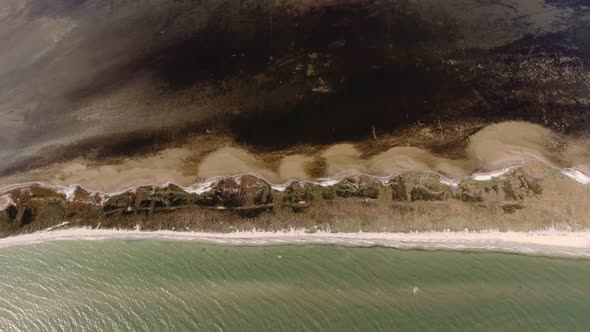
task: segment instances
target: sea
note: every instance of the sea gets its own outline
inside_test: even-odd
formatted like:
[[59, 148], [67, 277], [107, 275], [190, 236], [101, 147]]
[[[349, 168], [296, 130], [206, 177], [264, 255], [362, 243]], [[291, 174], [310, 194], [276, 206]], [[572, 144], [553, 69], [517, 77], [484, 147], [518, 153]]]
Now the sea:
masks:
[[228, 245], [159, 239], [115, 239], [89, 240], [78, 239], [47, 242], [0, 248], [0, 331], [485, 331], [588, 331], [590, 327], [590, 260], [586, 258], [562, 258], [486, 252], [457, 252], [329, 245]]

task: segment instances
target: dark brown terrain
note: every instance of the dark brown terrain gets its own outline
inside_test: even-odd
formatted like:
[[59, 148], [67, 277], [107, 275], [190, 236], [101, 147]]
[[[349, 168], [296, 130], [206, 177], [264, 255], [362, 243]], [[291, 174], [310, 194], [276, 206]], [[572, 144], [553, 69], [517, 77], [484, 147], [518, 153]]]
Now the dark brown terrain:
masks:
[[[291, 0], [269, 1], [247, 0], [6, 0], [0, 9], [0, 189], [32, 181], [57, 186], [82, 185], [71, 199], [48, 186], [28, 185], [4, 192], [0, 221], [1, 235], [44, 229], [67, 221], [68, 225], [155, 229], [194, 229], [216, 231], [258, 228], [270, 230], [294, 227], [345, 230], [514, 229], [560, 226], [583, 227], [588, 220], [586, 187], [548, 170], [569, 167], [590, 172], [590, 1], [559, 0], [414, 0]], [[487, 182], [462, 181], [457, 189], [441, 184], [431, 171], [452, 178], [466, 178], [474, 172], [491, 171], [523, 162], [551, 164], [538, 175], [515, 173]], [[346, 179], [328, 188], [310, 184], [319, 177], [340, 177], [349, 170], [380, 177], [404, 172], [385, 184], [368, 177]], [[158, 187], [168, 181], [185, 187], [219, 176], [228, 177], [207, 193], [191, 194], [176, 186]], [[272, 190], [269, 184], [298, 180], [284, 192]], [[134, 191], [108, 196], [96, 194], [140, 186]], [[260, 178], [242, 177], [239, 183], [231, 177], [254, 173]]]
[[0, 213], [0, 235], [5, 236], [60, 227], [91, 227], [152, 230], [166, 229], [183, 231], [230, 232], [240, 230], [280, 231], [295, 228], [313, 232], [319, 230], [338, 232], [375, 232], [453, 230], [484, 230], [491, 229], [523, 231], [547, 228], [585, 229], [589, 226], [590, 206], [590, 192], [588, 186], [577, 183], [553, 169], [538, 164], [525, 166], [486, 181], [464, 179], [455, 187], [442, 183], [439, 175], [420, 173], [406, 173], [383, 181], [363, 175], [344, 178], [337, 184], [326, 186], [305, 182], [293, 182], [283, 191], [273, 190], [266, 182], [251, 176], [221, 179], [200, 194], [190, 193], [172, 184], [162, 187], [143, 187], [113, 195], [91, 193], [77, 186], [68, 197], [56, 189], [33, 185], [4, 192], [1, 197], [7, 205]]
[[[450, 0], [443, 3], [429, 0], [411, 1], [352, 0], [348, 1], [174, 1], [48, 0], [38, 1], [12, 0], [0, 29], [13, 33], [0, 35], [4, 47], [0, 53], [0, 130], [0, 173], [4, 176], [81, 157], [91, 162], [111, 162], [206, 140], [213, 150], [233, 143], [254, 153], [296, 151], [311, 153], [331, 144], [354, 141], [368, 154], [409, 143], [442, 156], [457, 156], [465, 145], [466, 138], [487, 125], [515, 119], [539, 124], [569, 137], [588, 137], [590, 101], [588, 63], [590, 59], [589, 12], [587, 1], [494, 1]], [[431, 139], [416, 136], [416, 126], [438, 133]], [[43, 48], [41, 40], [53, 32], [52, 43]], [[21, 33], [19, 41], [9, 37]], [[43, 30], [38, 26], [53, 24]]]

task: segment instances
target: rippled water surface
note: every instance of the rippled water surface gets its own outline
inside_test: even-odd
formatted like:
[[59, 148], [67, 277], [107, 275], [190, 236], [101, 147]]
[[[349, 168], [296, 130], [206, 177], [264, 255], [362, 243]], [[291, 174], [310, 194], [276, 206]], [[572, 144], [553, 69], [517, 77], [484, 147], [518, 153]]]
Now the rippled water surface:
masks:
[[0, 249], [0, 331], [43, 331], [50, 330], [83, 331], [146, 330], [150, 331], [185, 330], [213, 331], [348, 330], [417, 331], [460, 330], [547, 330], [584, 331], [590, 324], [590, 261], [487, 253], [405, 251], [383, 248], [356, 248], [332, 246], [288, 246], [254, 247], [218, 246], [188, 242], [153, 240], [121, 240], [53, 242]]

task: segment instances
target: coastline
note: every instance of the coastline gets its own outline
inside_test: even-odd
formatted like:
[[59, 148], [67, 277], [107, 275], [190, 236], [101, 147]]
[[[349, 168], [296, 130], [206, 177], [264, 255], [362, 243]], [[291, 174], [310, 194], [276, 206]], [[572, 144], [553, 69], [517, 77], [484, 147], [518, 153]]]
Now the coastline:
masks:
[[[127, 191], [109, 195], [101, 192], [89, 192], [79, 186], [55, 187], [38, 184], [27, 184], [11, 187], [0, 194], [0, 238], [63, 228], [93, 228], [156, 231], [162, 230], [192, 232], [201, 237], [211, 237], [210, 234], [244, 234], [254, 232], [284, 233], [293, 229], [299, 230], [299, 235], [320, 232], [333, 232], [339, 234], [385, 234], [385, 238], [376, 235], [368, 239], [352, 236], [352, 240], [386, 241], [372, 244], [390, 246], [394, 241], [405, 242], [405, 237], [397, 238], [396, 234], [435, 232], [461, 232], [466, 229], [473, 231], [523, 232], [550, 229], [584, 232], [590, 229], [590, 206], [588, 181], [590, 177], [580, 170], [556, 168], [546, 164], [530, 162], [487, 173], [480, 172], [456, 181], [448, 180], [438, 173], [413, 171], [386, 177], [379, 177], [349, 172], [340, 177], [326, 178], [315, 181], [294, 181], [279, 187], [251, 174], [215, 178], [187, 188], [168, 184], [164, 187], [154, 185], [132, 188]], [[502, 234], [493, 241], [509, 241]], [[332, 241], [330, 237], [322, 236], [321, 241]], [[445, 246], [448, 241], [442, 238], [441, 245]]]
[[334, 245], [356, 247], [385, 247], [403, 250], [435, 250], [469, 252], [492, 252], [555, 257], [571, 257], [590, 258], [590, 231], [567, 231], [551, 229], [523, 232], [503, 232], [495, 230], [451, 232], [453, 231], [435, 232], [386, 233], [334, 233], [327, 231], [321, 231], [310, 233], [304, 230], [293, 229], [281, 232], [251, 231], [224, 233], [190, 232], [167, 230], [152, 231], [90, 228], [67, 228], [59, 230], [48, 230], [4, 238], [0, 239], [0, 248], [69, 240], [134, 240], [145, 239], [187, 241], [216, 245], [241, 246], [311, 245]]
[[456, 188], [461, 181], [470, 180], [483, 182], [502, 176], [513, 170], [536, 164], [555, 170], [574, 181], [583, 185], [590, 185], [590, 175], [576, 167], [561, 168], [538, 160], [530, 160], [506, 166], [496, 171], [476, 172], [470, 175], [456, 178], [449, 178], [442, 174], [435, 171], [415, 170], [408, 170], [397, 172], [382, 176], [352, 170], [344, 171], [332, 177], [319, 178], [315, 180], [291, 179], [282, 183], [272, 183], [262, 175], [254, 172], [250, 172], [227, 175], [214, 176], [187, 186], [183, 186], [172, 181], [167, 181], [163, 183], [148, 183], [141, 185], [133, 186], [113, 192], [92, 190], [82, 184], [52, 185], [42, 181], [37, 181], [8, 184], [0, 186], [0, 196], [10, 191], [34, 186], [38, 186], [64, 194], [67, 200], [72, 198], [76, 189], [80, 188], [91, 194], [112, 196], [134, 191], [138, 188], [148, 186], [163, 188], [170, 185], [174, 185], [191, 194], [201, 194], [207, 192], [218, 182], [224, 179], [238, 179], [245, 176], [252, 176], [268, 183], [272, 190], [282, 192], [293, 183], [310, 184], [325, 187], [334, 185], [349, 177], [359, 176], [366, 177], [384, 184], [394, 177], [411, 173], [428, 174], [439, 177], [441, 184]]

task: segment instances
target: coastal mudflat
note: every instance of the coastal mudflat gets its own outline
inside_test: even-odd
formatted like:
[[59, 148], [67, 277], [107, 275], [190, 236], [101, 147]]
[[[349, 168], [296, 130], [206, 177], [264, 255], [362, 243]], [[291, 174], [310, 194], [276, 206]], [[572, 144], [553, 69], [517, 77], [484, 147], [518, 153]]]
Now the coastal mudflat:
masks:
[[[579, 148], [587, 145], [590, 108], [588, 62], [588, 10], [578, 1], [522, 0], [518, 4], [490, 3], [468, 0], [428, 1], [282, 1], [266, 3], [235, 1], [119, 1], [89, 0], [68, 4], [21, 0], [11, 0], [2, 13], [0, 43], [0, 174], [2, 183], [45, 181], [84, 185], [93, 190], [114, 191], [129, 186], [154, 184], [167, 180], [183, 185], [201, 178], [252, 171], [272, 182], [330, 176], [346, 167], [381, 175], [401, 169], [434, 169], [451, 176], [470, 174], [477, 168], [494, 170], [524, 158], [535, 158], [569, 167], [589, 164]], [[566, 149], [568, 158], [557, 160], [549, 151]], [[529, 124], [504, 124], [513, 120]], [[158, 172], [169, 171], [168, 180]]]
[[[263, 179], [271, 184], [278, 185], [293, 181], [340, 177], [348, 173], [359, 173], [380, 177], [384, 177], [403, 172], [433, 172], [450, 179], [460, 179], [476, 173], [492, 172], [530, 162], [538, 162], [557, 168], [575, 168], [586, 173], [590, 172], [589, 140], [567, 136], [537, 125], [525, 122], [506, 122], [488, 126], [465, 138], [465, 146], [457, 156], [449, 156], [410, 145], [396, 145], [390, 141], [394, 139], [394, 133], [387, 140], [371, 142], [373, 150], [377, 147], [382, 151], [366, 152], [362, 143], [345, 143], [326, 146], [320, 149], [302, 146], [292, 151], [276, 152], [251, 152], [246, 149], [223, 140], [205, 145], [209, 152], [202, 153], [203, 145], [198, 141], [142, 157], [109, 159], [98, 162], [90, 159], [79, 158], [0, 177], [0, 186], [32, 182], [40, 182], [50, 185], [79, 185], [90, 190], [111, 193], [137, 186], [162, 185], [166, 183], [173, 183], [186, 187], [218, 177], [251, 174]], [[414, 141], [423, 136], [427, 140], [440, 134], [423, 127], [415, 133]]]

